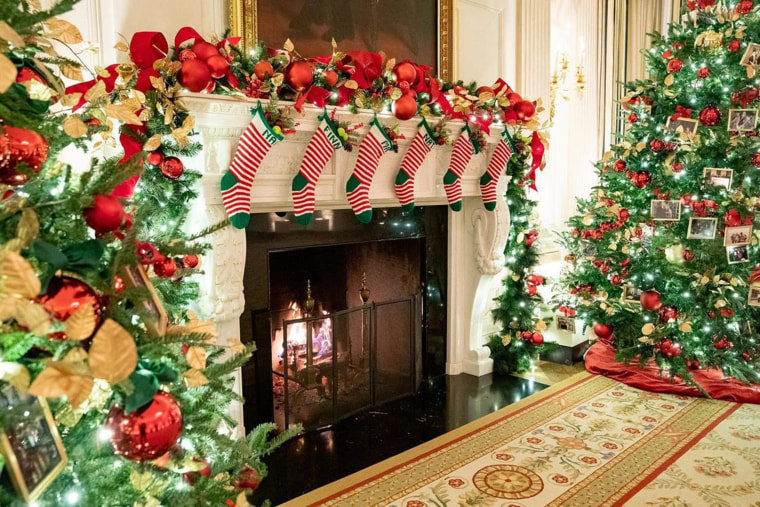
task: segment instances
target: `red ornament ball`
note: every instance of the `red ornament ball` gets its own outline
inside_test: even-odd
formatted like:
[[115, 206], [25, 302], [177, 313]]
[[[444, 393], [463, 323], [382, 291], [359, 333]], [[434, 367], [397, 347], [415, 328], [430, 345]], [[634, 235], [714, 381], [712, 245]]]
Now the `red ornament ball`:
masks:
[[206, 89], [211, 81], [211, 72], [205, 62], [200, 59], [191, 59], [183, 62], [179, 72], [178, 77], [180, 84], [188, 90], [192, 92], [200, 92]]
[[665, 323], [678, 318], [679, 314], [677, 308], [673, 307], [661, 307], [659, 310], [659, 317], [661, 322]]
[[404, 61], [396, 65], [393, 69], [392, 74], [394, 81], [407, 83], [410, 85], [414, 84], [417, 79], [417, 70], [414, 64], [408, 61]]
[[[67, 276], [55, 276], [50, 280], [45, 294], [39, 296], [38, 301], [51, 314], [60, 322], [64, 322], [80, 308], [88, 303], [93, 306], [96, 318], [96, 329], [100, 324], [102, 311], [99, 297], [94, 290], [85, 283], [77, 279]], [[51, 334], [53, 338], [65, 339], [67, 335], [63, 332]]]
[[175, 260], [167, 257], [161, 261], [154, 263], [153, 267], [155, 272], [157, 276], [165, 278], [170, 278], [175, 274], [177, 270], [177, 266]]
[[110, 440], [116, 454], [136, 462], [141, 462], [156, 459], [170, 450], [178, 440], [182, 430], [183, 421], [180, 406], [170, 394], [159, 391], [150, 403], [128, 414], [119, 405], [114, 405], [109, 412], [106, 425], [111, 432]]
[[521, 100], [514, 105], [514, 110], [517, 117], [519, 121], [525, 121], [529, 119], [534, 115], [536, 110], [535, 106], [532, 102], [525, 100]]
[[193, 254], [189, 254], [182, 257], [182, 264], [184, 268], [188, 269], [192, 269], [197, 267], [199, 263], [199, 257]]
[[162, 174], [168, 178], [173, 180], [178, 178], [183, 175], [184, 170], [184, 166], [182, 162], [179, 158], [172, 156], [167, 157], [162, 161], [160, 166]]
[[685, 261], [689, 261], [693, 260], [694, 256], [694, 254], [689, 251], [691, 250], [684, 250], [682, 254], [683, 258]]
[[408, 120], [415, 116], [417, 109], [417, 104], [415, 99], [409, 96], [403, 96], [395, 101], [392, 106], [392, 110], [395, 117], [400, 120]]
[[210, 72], [212, 78], [217, 79], [224, 77], [227, 73], [229, 69], [229, 64], [225, 58], [218, 54], [210, 57], [206, 62]]
[[235, 482], [235, 486], [239, 489], [255, 490], [259, 486], [260, 482], [259, 476], [256, 470], [250, 467], [244, 467], [240, 472]]
[[529, 331], [523, 331], [521, 334], [521, 338], [524, 340], [528, 340], [532, 338], [533, 333]]
[[163, 154], [159, 152], [155, 151], [148, 154], [147, 159], [148, 163], [154, 166], [159, 166], [163, 161]]
[[740, 42], [737, 40], [733, 40], [729, 42], [727, 47], [728, 51], [732, 52], [736, 52], [740, 50]]
[[612, 336], [613, 332], [613, 327], [609, 325], [600, 323], [595, 323], [593, 327], [594, 332], [600, 339], [604, 340], [608, 340]]
[[707, 106], [701, 110], [699, 114], [699, 119], [702, 124], [706, 126], [714, 126], [720, 123], [721, 119], [721, 113], [720, 109], [714, 106]]
[[192, 50], [197, 56], [201, 60], [205, 61], [214, 56], [219, 56], [219, 51], [214, 45], [202, 40], [199, 40], [193, 45]]
[[622, 159], [619, 159], [614, 162], [613, 167], [616, 172], [621, 173], [625, 172], [627, 166], [626, 161]]
[[708, 77], [710, 72], [708, 67], [703, 67], [699, 69], [698, 68], [697, 75], [699, 78], [704, 79]]
[[333, 70], [326, 70], [323, 75], [325, 83], [328, 87], [333, 87], [337, 84], [339, 77], [337, 73]]
[[544, 338], [542, 334], [537, 332], [536, 332], [534, 333], [533, 333], [530, 339], [531, 343], [535, 346], [539, 346], [543, 344], [544, 342]]
[[675, 59], [675, 58], [671, 60], [670, 60], [667, 65], [667, 69], [669, 73], [677, 73], [681, 71], [683, 67], [683, 62], [679, 59]]
[[265, 60], [260, 60], [254, 67], [254, 73], [258, 79], [263, 80], [271, 78], [274, 74], [274, 69], [272, 65], [269, 61]]
[[760, 168], [760, 153], [756, 153], [752, 155], [752, 159], [751, 161], [753, 166], [756, 167]]
[[671, 168], [674, 173], [678, 173], [682, 171], [683, 169], [683, 163], [681, 162], [676, 162], [671, 165]]
[[629, 123], [634, 124], [638, 122], [638, 116], [636, 113], [632, 113], [628, 115], [627, 120]]
[[313, 67], [309, 62], [301, 60], [302, 61], [293, 61], [286, 67], [284, 75], [287, 84], [297, 91], [302, 91], [313, 83]]
[[658, 310], [662, 305], [660, 299], [660, 295], [657, 291], [649, 290], [642, 293], [640, 297], [640, 302], [642, 306], [647, 310]]
[[85, 209], [83, 213], [86, 222], [97, 234], [103, 234], [114, 231], [120, 228], [124, 220], [125, 216], [124, 208], [120, 200], [112, 196], [100, 195], [96, 195], [93, 199], [93, 203], [91, 207]]
[[197, 57], [196, 53], [189, 49], [185, 49], [180, 52], [179, 57], [179, 61], [182, 62], [193, 59], [197, 58]]
[[662, 140], [658, 139], [653, 139], [650, 143], [650, 148], [654, 153], [658, 153], [662, 152], [665, 148], [665, 144]]
[[669, 358], [678, 357], [681, 355], [682, 351], [681, 345], [677, 343], [670, 342], [668, 347], [661, 346], [660, 350], [664, 354]]
[[648, 185], [651, 180], [651, 174], [646, 171], [641, 171], [636, 173], [632, 180], [633, 184], [638, 188], [643, 189]]
[[742, 0], [736, 7], [736, 12], [741, 15], [745, 15], [750, 13], [753, 7], [753, 0]]
[[14, 185], [26, 183], [26, 175], [16, 173], [18, 164], [23, 163], [35, 172], [39, 172], [48, 155], [48, 142], [36, 132], [27, 129], [5, 126], [0, 133], [0, 183]]

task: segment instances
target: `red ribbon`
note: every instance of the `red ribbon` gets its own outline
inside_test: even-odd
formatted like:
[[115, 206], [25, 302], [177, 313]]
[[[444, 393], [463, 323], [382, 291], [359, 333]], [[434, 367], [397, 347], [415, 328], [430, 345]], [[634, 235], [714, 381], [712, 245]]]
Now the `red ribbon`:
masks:
[[353, 68], [351, 71], [351, 78], [356, 81], [360, 89], [371, 89], [373, 81], [381, 76], [382, 70], [382, 58], [380, 54], [363, 51], [352, 51], [347, 53]]
[[327, 106], [327, 100], [332, 93], [328, 90], [319, 86], [312, 86], [304, 93], [300, 94], [293, 107], [299, 112], [301, 112], [304, 103], [308, 103], [321, 108]]
[[531, 163], [531, 169], [526, 178], [531, 182], [529, 187], [536, 192], [537, 188], [535, 184], [536, 172], [541, 166], [543, 159], [545, 148], [537, 132], [534, 132], [532, 136], [531, 145], [532, 160]]

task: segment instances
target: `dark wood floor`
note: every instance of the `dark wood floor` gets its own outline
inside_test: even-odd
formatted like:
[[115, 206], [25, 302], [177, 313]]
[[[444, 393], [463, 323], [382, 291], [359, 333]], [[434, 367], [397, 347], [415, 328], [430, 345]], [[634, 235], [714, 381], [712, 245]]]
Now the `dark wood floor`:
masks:
[[288, 442], [265, 460], [269, 468], [269, 474], [251, 500], [257, 505], [268, 499], [276, 505], [346, 476], [425, 442], [541, 390], [547, 386], [529, 380], [508, 376], [490, 376], [476, 377], [464, 375], [445, 376], [426, 382], [418, 394], [356, 415], [337, 424], [328, 430], [310, 433]]

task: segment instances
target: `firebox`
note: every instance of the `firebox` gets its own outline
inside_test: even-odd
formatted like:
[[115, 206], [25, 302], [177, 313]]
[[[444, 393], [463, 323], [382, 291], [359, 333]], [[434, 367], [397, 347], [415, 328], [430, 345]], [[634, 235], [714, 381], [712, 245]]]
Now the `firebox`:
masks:
[[446, 207], [423, 207], [405, 216], [395, 209], [380, 209], [371, 225], [358, 224], [350, 210], [317, 212], [311, 228], [303, 230], [289, 215], [255, 214], [247, 230], [247, 253], [244, 285], [248, 318], [240, 322], [244, 340], [256, 343], [254, 358], [242, 369], [246, 427], [273, 420], [281, 429], [299, 423], [307, 430], [322, 428], [357, 412], [415, 392], [423, 379], [444, 374], [446, 352]]

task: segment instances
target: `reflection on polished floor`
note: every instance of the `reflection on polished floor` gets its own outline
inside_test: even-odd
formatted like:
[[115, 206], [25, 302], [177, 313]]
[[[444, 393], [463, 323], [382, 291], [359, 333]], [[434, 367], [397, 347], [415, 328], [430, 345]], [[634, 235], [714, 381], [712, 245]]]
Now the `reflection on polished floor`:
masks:
[[506, 376], [491, 376], [476, 377], [463, 375], [438, 377], [426, 383], [418, 394], [386, 404], [376, 409], [358, 414], [337, 424], [328, 430], [310, 433], [288, 442], [265, 460], [272, 480], [265, 480], [253, 496], [254, 504], [268, 498], [276, 505], [372, 465], [520, 400], [547, 387], [533, 380]]

